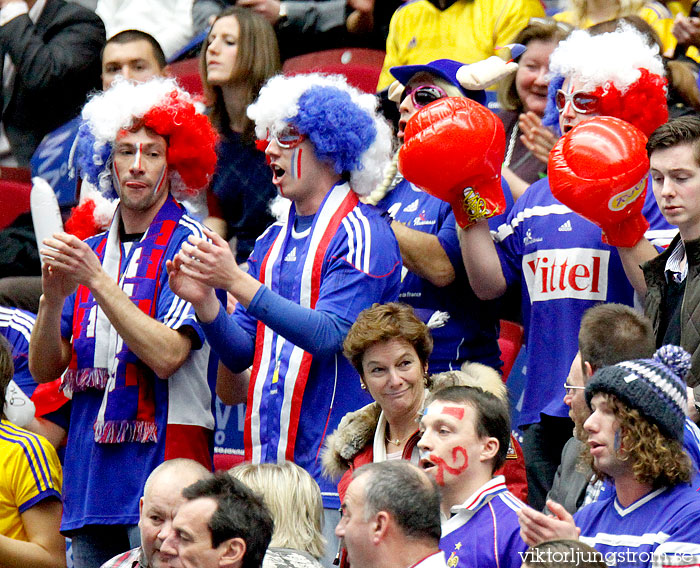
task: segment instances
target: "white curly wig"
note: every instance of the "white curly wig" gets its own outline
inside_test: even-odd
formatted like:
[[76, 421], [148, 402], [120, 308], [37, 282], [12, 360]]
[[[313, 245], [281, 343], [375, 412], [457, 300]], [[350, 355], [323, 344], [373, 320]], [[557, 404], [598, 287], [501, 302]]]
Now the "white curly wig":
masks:
[[377, 111], [378, 101], [374, 95], [364, 93], [349, 85], [344, 77], [339, 75], [300, 74], [290, 77], [279, 75], [272, 78], [262, 87], [258, 98], [247, 110], [248, 117], [255, 122], [256, 136], [261, 139], [266, 138], [268, 130], [281, 130], [287, 124], [293, 124], [312, 141], [317, 158], [331, 163], [338, 174], [349, 174], [351, 187], [359, 195], [368, 195], [382, 179], [383, 170], [391, 158], [392, 136], [389, 124]]

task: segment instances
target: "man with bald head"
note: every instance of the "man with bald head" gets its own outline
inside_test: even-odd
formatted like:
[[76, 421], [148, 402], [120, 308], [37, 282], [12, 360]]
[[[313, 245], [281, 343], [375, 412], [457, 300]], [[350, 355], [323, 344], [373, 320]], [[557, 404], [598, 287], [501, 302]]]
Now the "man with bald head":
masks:
[[173, 518], [178, 508], [185, 500], [181, 492], [184, 488], [212, 475], [204, 466], [193, 460], [182, 458], [177, 458], [164, 462], [153, 470], [145, 484], [144, 491], [139, 504], [140, 518], [139, 523], [141, 546], [120, 554], [103, 564], [102, 568], [160, 568], [168, 564], [168, 555], [160, 552], [161, 545], [170, 531]]

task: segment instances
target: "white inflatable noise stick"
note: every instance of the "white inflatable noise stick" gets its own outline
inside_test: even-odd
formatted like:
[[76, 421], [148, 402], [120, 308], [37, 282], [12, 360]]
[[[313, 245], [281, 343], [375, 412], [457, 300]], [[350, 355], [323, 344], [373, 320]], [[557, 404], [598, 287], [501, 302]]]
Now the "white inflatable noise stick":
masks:
[[[37, 176], [32, 178], [32, 188], [30, 196], [30, 205], [37, 246], [41, 251], [43, 240], [55, 234], [63, 231], [63, 225], [60, 210], [55, 192], [45, 179]], [[43, 265], [44, 260], [43, 255], [41, 259]]]

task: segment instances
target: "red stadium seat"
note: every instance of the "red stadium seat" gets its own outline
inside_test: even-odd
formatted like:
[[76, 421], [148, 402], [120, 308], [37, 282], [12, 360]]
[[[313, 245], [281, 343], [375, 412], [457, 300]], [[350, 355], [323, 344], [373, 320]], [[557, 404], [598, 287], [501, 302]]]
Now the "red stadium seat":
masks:
[[317, 72], [339, 74], [344, 75], [350, 84], [367, 93], [375, 93], [385, 54], [384, 51], [362, 48], [346, 48], [322, 51], [301, 55], [288, 59], [283, 65], [283, 72], [288, 75], [293, 75], [301, 73]]
[[7, 227], [21, 214], [30, 211], [30, 201], [31, 183], [29, 170], [21, 168], [10, 168], [2, 167], [0, 170], [0, 229]]
[[203, 95], [203, 88], [199, 71], [199, 58], [194, 58], [186, 59], [169, 65], [169, 71], [171, 76], [176, 79], [181, 86], [193, 96]]
[[500, 320], [500, 335], [498, 341], [501, 352], [501, 359], [503, 363], [503, 381], [506, 381], [522, 345], [524, 330], [522, 326], [514, 322], [506, 320]]

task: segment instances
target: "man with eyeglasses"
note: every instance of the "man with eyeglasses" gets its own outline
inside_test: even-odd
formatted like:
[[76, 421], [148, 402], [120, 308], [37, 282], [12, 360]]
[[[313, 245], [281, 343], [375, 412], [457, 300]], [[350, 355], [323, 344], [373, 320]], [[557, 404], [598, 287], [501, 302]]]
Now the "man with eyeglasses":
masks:
[[598, 369], [627, 360], [651, 357], [654, 351], [654, 342], [650, 321], [630, 306], [614, 303], [606, 303], [589, 308], [583, 315], [578, 336], [578, 351], [573, 361], [565, 385], [564, 403], [569, 407], [569, 415], [574, 423], [574, 435], [566, 444], [562, 452], [561, 463], [556, 473], [552, 487], [547, 496], [547, 501], [557, 502], [572, 514], [582, 506], [599, 499], [602, 483], [589, 484], [592, 471], [581, 463], [580, 456], [586, 440], [582, 425], [590, 415], [590, 409], [586, 403], [584, 392], [587, 383]]
[[[288, 210], [258, 239], [248, 262], [248, 274], [239, 269], [226, 242], [208, 230], [205, 235], [212, 240], [190, 239], [169, 267], [170, 283], [177, 294], [193, 303], [205, 334], [227, 368], [237, 374], [253, 365], [248, 384], [235, 383], [238, 390], [248, 391], [244, 436], [246, 460], [256, 463], [291, 460], [307, 470], [320, 485], [326, 512], [326, 537], [332, 540], [340, 502], [335, 484], [321, 473], [320, 451], [326, 435], [334, 431], [344, 415], [370, 402], [354, 369], [342, 354], [342, 340], [360, 312], [374, 304], [397, 300], [400, 284], [401, 260], [398, 244], [387, 222], [370, 206], [359, 202], [359, 197], [375, 188], [391, 152], [391, 129], [376, 111], [376, 99], [349, 86], [343, 77], [312, 75], [272, 78], [262, 89], [258, 99], [248, 110], [268, 159], [274, 183], [282, 197], [287, 198]], [[227, 290], [239, 303], [230, 317], [214, 295], [215, 288]]]
[[[577, 350], [575, 340], [583, 311], [601, 301], [633, 304], [633, 288], [627, 283], [616, 248], [601, 241], [601, 229], [581, 217], [553, 197], [548, 180], [544, 179], [532, 185], [515, 204], [506, 221], [491, 237], [486, 220], [480, 220], [459, 232], [462, 254], [471, 286], [479, 298], [486, 300], [501, 296], [509, 286], [520, 286], [522, 291], [521, 307], [526, 336], [527, 354], [525, 365], [526, 379], [519, 422], [524, 431], [524, 448], [528, 467], [529, 501], [536, 508], [541, 509], [560, 460], [561, 451], [570, 436], [571, 425], [561, 383]], [[557, 96], [559, 107], [550, 99], [545, 119], [556, 120], [563, 134], [590, 116], [611, 115], [629, 121], [648, 134], [667, 119], [663, 65], [655, 47], [650, 47], [639, 32], [626, 28], [595, 37], [578, 30], [560, 44], [551, 56], [550, 70], [555, 76], [550, 84], [550, 92], [562, 91]], [[662, 218], [653, 200], [649, 197], [643, 210], [653, 229], [647, 235], [656, 244], [666, 244], [670, 227]], [[617, 188], [613, 176], [604, 182], [610, 187], [611, 195], [628, 188]]]
[[[374, 191], [368, 200], [392, 218], [391, 226], [399, 243], [403, 261], [404, 271], [399, 299], [413, 307], [417, 316], [430, 326], [434, 342], [434, 348], [429, 360], [429, 371], [433, 373], [456, 370], [466, 361], [478, 362], [499, 370], [502, 364], [497, 342], [498, 334], [498, 309], [495, 302], [485, 302], [478, 299], [470, 289], [460, 252], [454, 215], [449, 204], [427, 193], [403, 178], [402, 174], [394, 166], [394, 175], [386, 175], [381, 187]], [[397, 137], [402, 143], [407, 123], [420, 109], [434, 101], [447, 97], [467, 97], [481, 104], [486, 103], [484, 90], [468, 90], [461, 86], [456, 74], [464, 65], [454, 60], [442, 59], [423, 65], [393, 67], [390, 71], [399, 83], [392, 92], [392, 97], [399, 105], [400, 117]]]

